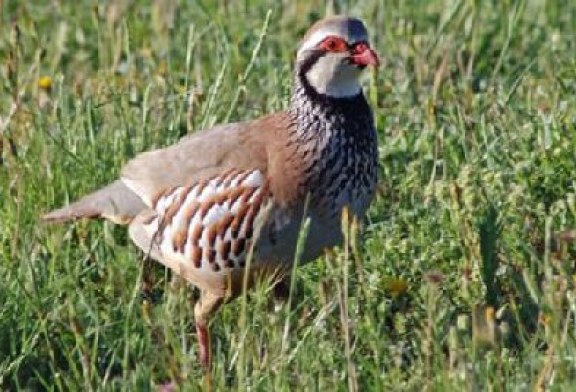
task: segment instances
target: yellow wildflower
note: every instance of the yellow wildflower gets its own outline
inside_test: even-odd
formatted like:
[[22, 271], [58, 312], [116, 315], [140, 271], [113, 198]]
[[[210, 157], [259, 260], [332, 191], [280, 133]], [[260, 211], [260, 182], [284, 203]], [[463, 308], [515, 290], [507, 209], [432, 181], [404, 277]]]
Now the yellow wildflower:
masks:
[[42, 89], [46, 90], [50, 90], [52, 86], [52, 78], [49, 76], [42, 76], [38, 81], [38, 86]]
[[551, 317], [550, 315], [543, 312], [540, 312], [538, 317], [538, 321], [545, 326], [549, 326], [551, 321]]
[[397, 278], [384, 278], [384, 287], [393, 297], [397, 297], [407, 292], [408, 288], [408, 284], [405, 280]]

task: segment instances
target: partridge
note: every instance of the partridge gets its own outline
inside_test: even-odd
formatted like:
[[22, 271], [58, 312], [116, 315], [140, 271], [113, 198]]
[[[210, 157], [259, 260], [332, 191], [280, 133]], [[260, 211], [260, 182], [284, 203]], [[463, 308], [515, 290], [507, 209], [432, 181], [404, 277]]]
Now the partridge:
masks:
[[120, 179], [65, 207], [46, 214], [43, 220], [57, 222], [80, 218], [103, 218], [128, 226], [131, 239], [144, 252], [200, 289], [200, 297], [194, 308], [200, 362], [209, 370], [211, 362], [208, 323], [210, 316], [226, 301], [242, 293], [245, 277], [249, 287], [258, 277], [273, 275], [281, 279], [291, 270], [302, 220], [309, 217], [310, 228], [299, 263], [313, 261], [326, 249], [339, 244], [343, 238], [340, 227], [341, 211], [345, 206], [358, 217], [363, 216], [374, 196], [377, 179], [377, 141], [372, 112], [362, 91], [359, 79], [366, 66], [378, 66], [378, 57], [369, 45], [367, 30], [361, 20], [345, 16], [335, 16], [318, 21], [307, 31], [297, 51], [292, 97], [287, 110], [250, 121], [217, 126], [185, 137], [174, 145], [140, 154], [127, 163], [121, 172]]

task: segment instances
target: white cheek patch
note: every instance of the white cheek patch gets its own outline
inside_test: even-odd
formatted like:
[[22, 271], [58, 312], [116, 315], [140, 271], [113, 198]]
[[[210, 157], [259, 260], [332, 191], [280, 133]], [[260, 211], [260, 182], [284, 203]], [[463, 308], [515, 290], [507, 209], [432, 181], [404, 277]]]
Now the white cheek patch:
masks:
[[305, 76], [312, 87], [319, 93], [338, 98], [354, 96], [360, 93], [361, 89], [359, 81], [361, 70], [355, 66], [346, 63], [341, 56], [328, 54], [319, 58], [317, 62], [312, 66]]

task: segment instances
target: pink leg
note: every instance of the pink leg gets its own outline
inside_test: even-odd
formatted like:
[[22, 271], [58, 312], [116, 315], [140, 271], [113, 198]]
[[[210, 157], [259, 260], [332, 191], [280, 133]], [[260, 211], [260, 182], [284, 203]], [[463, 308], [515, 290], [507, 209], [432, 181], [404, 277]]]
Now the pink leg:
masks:
[[211, 344], [208, 323], [209, 317], [216, 312], [223, 302], [223, 297], [211, 293], [204, 290], [195, 306], [194, 312], [196, 325], [197, 336], [199, 347], [199, 359], [207, 374], [211, 372]]
[[205, 323], [196, 322], [196, 326], [197, 338], [199, 346], [199, 356], [200, 362], [204, 368], [206, 372], [210, 372], [211, 368], [211, 350], [210, 333], [208, 328]]

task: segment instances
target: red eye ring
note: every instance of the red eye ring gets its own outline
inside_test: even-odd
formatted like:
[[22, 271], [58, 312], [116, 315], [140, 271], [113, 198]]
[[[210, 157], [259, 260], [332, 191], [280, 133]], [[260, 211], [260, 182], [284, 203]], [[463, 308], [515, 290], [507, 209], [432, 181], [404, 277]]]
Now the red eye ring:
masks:
[[324, 50], [330, 52], [343, 52], [348, 50], [348, 44], [341, 38], [333, 36], [328, 36], [320, 43], [319, 47]]

